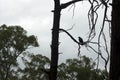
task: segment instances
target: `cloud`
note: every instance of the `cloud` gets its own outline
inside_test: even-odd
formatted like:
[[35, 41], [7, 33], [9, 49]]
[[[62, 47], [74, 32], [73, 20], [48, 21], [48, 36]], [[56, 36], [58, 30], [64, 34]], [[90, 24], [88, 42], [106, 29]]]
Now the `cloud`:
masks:
[[[53, 20], [53, 13], [51, 11], [53, 8], [53, 3], [52, 1], [48, 1], [50, 2], [43, 0], [45, 1], [37, 0], [0, 0], [0, 15], [1, 21], [0, 19], [0, 24], [17, 25], [19, 25], [23, 27], [27, 30], [29, 34], [33, 34], [37, 36], [40, 44], [41, 46], [40, 48], [44, 49], [44, 52], [46, 52], [50, 51], [50, 49], [47, 51], [46, 47], [47, 48], [50, 48], [51, 40], [51, 31]], [[77, 9], [75, 9], [75, 14], [73, 18], [72, 19], [73, 11], [73, 10], [68, 11], [70, 7], [60, 14], [62, 14], [61, 19], [61, 27], [65, 29], [71, 28], [73, 24], [74, 25], [75, 23], [75, 26], [72, 31], [71, 29], [71, 34], [75, 36], [76, 38], [84, 32], [85, 31], [80, 29], [76, 29], [80, 27], [78, 26], [86, 25], [86, 22], [82, 22], [79, 18], [78, 16], [80, 16], [84, 14], [79, 12], [81, 11]], [[64, 39], [64, 37], [65, 36], [68, 42], [65, 41], [66, 43], [66, 45], [70, 45], [70, 38], [66, 35], [65, 35], [63, 36], [59, 36]], [[72, 54], [75, 48], [69, 50], [65, 49], [62, 48], [63, 52], [67, 53], [71, 52], [71, 56], [73, 56]], [[83, 19], [86, 17], [80, 17]], [[81, 27], [83, 29], [85, 29], [85, 27]], [[60, 2], [64, 2], [66, 1], [62, 1]], [[81, 4], [80, 2], [79, 6]], [[64, 40], [62, 41], [64, 42]], [[63, 47], [62, 45], [61, 47]], [[43, 46], [44, 48], [42, 48]], [[70, 48], [72, 48], [71, 46]], [[40, 52], [39, 50], [38, 52]]]
[[[50, 11], [54, 9], [53, 6], [53, 1], [51, 0], [0, 0], [0, 25], [4, 24], [11, 25], [18, 25], [22, 26], [25, 30], [27, 30], [29, 35], [36, 35], [40, 44], [40, 46], [39, 48], [35, 48], [31, 50], [33, 53], [39, 53], [49, 57], [50, 59], [50, 53], [51, 53], [50, 49], [51, 41], [51, 32], [53, 21], [53, 13]], [[73, 29], [69, 31], [77, 40], [79, 35], [80, 36], [86, 41], [88, 36], [87, 37], [88, 27], [87, 13], [89, 9], [89, 7], [90, 5], [86, 2], [80, 2], [72, 6], [70, 6], [61, 12], [61, 23], [60, 27], [65, 29], [69, 29], [70, 28], [74, 25]], [[77, 51], [78, 45], [73, 42], [65, 33], [60, 33], [60, 43], [61, 41], [60, 48], [60, 52], [64, 53], [60, 55], [59, 61], [62, 62], [66, 60], [68, 58], [72, 58], [77, 57]], [[81, 47], [81, 53], [89, 56], [93, 57], [96, 55], [91, 53], [90, 51], [91, 55], [84, 47]], [[65, 3], [66, 2], [70, 0], [61, 0], [61, 3]]]
[[26, 1], [20, 0], [0, 0], [0, 13], [1, 11], [0, 16], [1, 14], [0, 18], [2, 18], [2, 20], [0, 22], [3, 21], [1, 22], [12, 23], [9, 21], [14, 21], [18, 22], [20, 20], [18, 19], [30, 17], [36, 18], [37, 17], [41, 17], [41, 19], [47, 15], [49, 16], [51, 12], [49, 11], [53, 8], [52, 7], [50, 3], [48, 4], [47, 2], [38, 0], [34, 1], [35, 0], [24, 0]]

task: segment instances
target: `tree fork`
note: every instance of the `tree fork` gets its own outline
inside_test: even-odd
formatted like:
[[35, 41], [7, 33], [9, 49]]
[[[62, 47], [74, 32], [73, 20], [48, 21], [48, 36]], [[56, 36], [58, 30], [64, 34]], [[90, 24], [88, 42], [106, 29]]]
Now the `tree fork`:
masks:
[[54, 9], [52, 12], [54, 13], [53, 23], [52, 36], [51, 52], [51, 62], [50, 69], [49, 80], [56, 80], [57, 78], [57, 69], [58, 65], [59, 51], [59, 35], [60, 21], [61, 10], [66, 8], [70, 5], [76, 2], [81, 1], [83, 0], [73, 0], [63, 4], [60, 4], [60, 0], [54, 0], [54, 6], [55, 4]]

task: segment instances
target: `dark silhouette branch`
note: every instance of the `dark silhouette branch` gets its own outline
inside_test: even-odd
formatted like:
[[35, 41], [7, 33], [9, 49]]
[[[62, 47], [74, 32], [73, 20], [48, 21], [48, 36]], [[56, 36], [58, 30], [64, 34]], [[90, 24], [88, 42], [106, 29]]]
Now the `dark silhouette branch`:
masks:
[[63, 29], [59, 29], [59, 31], [62, 31], [66, 33], [74, 42], [78, 44], [78, 56], [82, 56], [80, 54], [80, 47], [81, 49], [80, 45], [84, 45], [85, 44], [82, 38], [80, 37], [78, 37], [78, 41], [69, 33], [65, 30]]
[[73, 0], [71, 1], [70, 1], [66, 3], [61, 4], [60, 7], [61, 9], [65, 9], [66, 8], [72, 4], [77, 3], [75, 2], [84, 1], [82, 0]]
[[59, 31], [62, 31], [66, 33], [75, 43], [80, 44], [72, 35], [65, 30], [60, 28]]
[[[78, 45], [86, 45], [88, 43], [100, 45], [97, 42], [91, 42], [91, 41], [83, 41], [83, 39], [80, 36], [78, 37], [78, 41], [69, 32], [67, 32], [68, 31], [61, 28], [59, 29], [59, 31], [62, 31], [65, 32], [74, 42], [77, 43]], [[70, 30], [69, 28], [68, 30]], [[72, 29], [72, 28], [71, 28]]]
[[84, 41], [83, 40], [81, 37], [78, 37], [78, 41], [68, 32], [66, 32], [68, 31], [60, 28], [59, 31], [62, 31], [66, 33], [74, 42], [78, 44], [78, 56], [82, 56], [80, 55], [80, 51], [81, 45], [87, 45], [85, 46], [91, 48], [94, 52], [99, 54], [101, 53], [99, 53], [89, 45], [88, 44], [88, 43], [97, 44], [98, 46], [98, 43], [96, 42]]

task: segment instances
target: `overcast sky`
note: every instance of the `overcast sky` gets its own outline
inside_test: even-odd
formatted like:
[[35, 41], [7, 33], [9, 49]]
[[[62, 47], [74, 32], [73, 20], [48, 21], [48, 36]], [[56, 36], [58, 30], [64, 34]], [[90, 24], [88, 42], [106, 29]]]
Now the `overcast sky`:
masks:
[[[53, 10], [54, 5], [53, 4], [53, 0], [0, 0], [0, 25], [4, 24], [11, 25], [19, 25], [25, 29], [26, 30], [27, 30], [29, 35], [33, 35], [37, 36], [40, 46], [39, 48], [35, 48], [32, 50], [31, 50], [32, 52], [42, 54], [50, 58], [50, 53], [51, 53], [50, 49], [51, 39], [51, 32], [53, 20], [53, 13], [50, 11]], [[80, 36], [85, 40], [87, 39], [88, 35], [87, 36], [88, 30], [88, 26], [87, 13], [89, 9], [90, 5], [86, 2], [81, 2], [77, 3], [75, 8], [74, 17], [73, 14], [73, 6], [71, 9], [71, 6], [66, 9], [62, 11], [61, 16], [61, 28], [68, 29], [74, 26], [72, 30], [68, 32], [70, 32], [77, 40], [78, 36]], [[66, 60], [64, 59], [71, 58], [77, 58], [77, 51], [78, 45], [73, 42], [66, 34], [62, 33], [60, 33], [60, 43], [61, 41], [60, 48], [60, 53], [64, 53], [62, 54], [61, 54], [59, 59], [61, 63], [62, 62]], [[96, 56], [95, 53], [90, 52], [86, 49], [83, 47], [81, 47], [81, 54], [83, 55], [85, 54], [91, 57], [94, 56]], [[61, 0], [61, 4], [62, 3], [70, 0]]]

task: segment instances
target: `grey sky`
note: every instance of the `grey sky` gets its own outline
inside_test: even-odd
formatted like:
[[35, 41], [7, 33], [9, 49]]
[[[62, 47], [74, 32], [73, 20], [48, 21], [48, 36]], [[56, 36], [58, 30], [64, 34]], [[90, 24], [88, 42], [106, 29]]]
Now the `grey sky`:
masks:
[[[28, 31], [28, 34], [32, 34], [38, 37], [38, 39], [40, 46], [39, 48], [35, 48], [31, 50], [29, 50], [35, 53], [39, 53], [44, 55], [50, 57], [50, 52], [51, 36], [51, 32], [53, 20], [53, 13], [50, 11], [53, 10], [53, 0], [0, 0], [0, 25], [4, 24], [11, 25], [19, 25], [23, 27], [24, 29]], [[85, 40], [86, 40], [88, 36], [87, 37], [88, 27], [87, 13], [89, 9], [89, 4], [85, 2], [80, 2], [78, 3], [77, 3], [75, 8], [74, 17], [73, 14], [73, 6], [71, 9], [71, 6], [66, 9], [62, 11], [61, 20], [61, 28], [68, 29], [72, 27], [74, 24], [74, 28], [70, 31], [69, 31], [77, 40], [78, 36], [84, 37], [82, 38]], [[60, 62], [65, 61], [65, 59], [70, 58], [77, 58], [77, 51], [78, 45], [73, 42], [66, 34], [62, 33], [60, 33], [60, 43], [61, 41], [60, 48], [60, 52], [62, 53], [59, 58]], [[95, 58], [96, 55], [93, 53], [88, 51], [83, 47], [82, 46], [81, 51], [82, 55], [86, 54], [91, 57]], [[61, 0], [62, 3], [70, 0]]]

